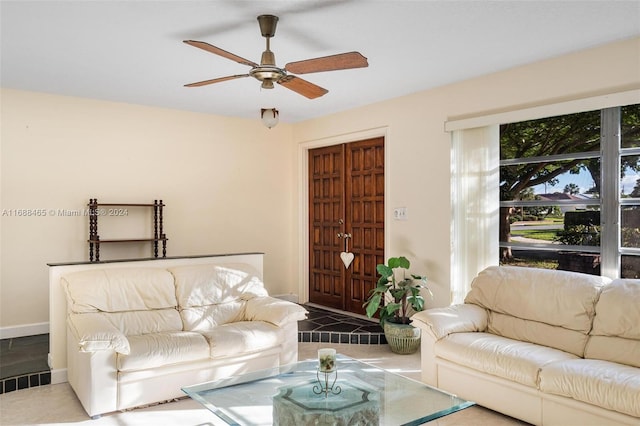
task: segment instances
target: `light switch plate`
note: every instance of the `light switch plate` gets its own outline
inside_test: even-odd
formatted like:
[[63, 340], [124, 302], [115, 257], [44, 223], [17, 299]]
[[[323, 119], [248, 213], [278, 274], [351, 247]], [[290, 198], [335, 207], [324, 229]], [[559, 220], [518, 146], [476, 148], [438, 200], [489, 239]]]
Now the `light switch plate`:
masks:
[[408, 219], [408, 215], [407, 208], [405, 207], [394, 208], [394, 214], [393, 216], [395, 220], [406, 220]]

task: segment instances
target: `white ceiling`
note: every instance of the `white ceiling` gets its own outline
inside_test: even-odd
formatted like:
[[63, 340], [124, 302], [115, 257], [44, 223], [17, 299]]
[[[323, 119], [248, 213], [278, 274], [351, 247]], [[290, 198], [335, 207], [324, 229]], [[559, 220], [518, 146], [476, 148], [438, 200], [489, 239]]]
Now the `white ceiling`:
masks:
[[[1, 66], [0, 75], [2, 87], [249, 118], [258, 117], [260, 108], [277, 107], [282, 121], [296, 122], [431, 88], [528, 63], [640, 35], [640, 0], [470, 1], [419, 0], [407, 1], [356, 0], [240, 1], [179, 1], [1, 0], [0, 5]], [[183, 84], [250, 71], [248, 67], [182, 43], [186, 39], [201, 40], [258, 63], [265, 46], [256, 18], [259, 14], [274, 14], [281, 18], [270, 46], [280, 67], [289, 62], [357, 50], [369, 59], [369, 68], [308, 74], [301, 77], [329, 90], [327, 95], [312, 101], [281, 86], [263, 91], [259, 82], [249, 77], [197, 88], [184, 88]]]

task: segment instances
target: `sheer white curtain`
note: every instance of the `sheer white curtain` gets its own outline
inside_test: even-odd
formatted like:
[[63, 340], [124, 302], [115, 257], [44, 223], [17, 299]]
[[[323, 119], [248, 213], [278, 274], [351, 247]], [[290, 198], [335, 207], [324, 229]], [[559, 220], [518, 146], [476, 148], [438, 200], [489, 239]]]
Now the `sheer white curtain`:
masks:
[[507, 123], [601, 109], [638, 103], [640, 96], [640, 89], [626, 91], [515, 110], [467, 118], [454, 119], [445, 123], [445, 130], [452, 133], [452, 247], [451, 254], [452, 275], [451, 292], [452, 303], [461, 303], [469, 289], [471, 281], [476, 274], [487, 266], [499, 264], [499, 127], [498, 123]]
[[499, 125], [490, 125], [483, 127], [452, 131], [452, 257], [451, 261], [452, 269], [451, 297], [454, 304], [461, 303], [469, 290], [471, 281], [480, 271], [488, 266], [498, 264], [499, 254]]

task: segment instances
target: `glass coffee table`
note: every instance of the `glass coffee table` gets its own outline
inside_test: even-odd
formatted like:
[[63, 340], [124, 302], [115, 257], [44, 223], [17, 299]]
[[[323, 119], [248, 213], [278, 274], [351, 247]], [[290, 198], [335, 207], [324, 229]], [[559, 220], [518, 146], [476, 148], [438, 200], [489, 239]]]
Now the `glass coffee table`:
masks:
[[309, 424], [328, 425], [419, 425], [474, 405], [474, 403], [428, 386], [419, 382], [359, 361], [338, 355], [335, 368], [329, 372], [319, 372], [317, 360], [304, 361], [293, 364], [182, 388], [187, 395], [202, 404], [218, 417], [222, 424], [233, 425], [288, 425], [297, 426]]

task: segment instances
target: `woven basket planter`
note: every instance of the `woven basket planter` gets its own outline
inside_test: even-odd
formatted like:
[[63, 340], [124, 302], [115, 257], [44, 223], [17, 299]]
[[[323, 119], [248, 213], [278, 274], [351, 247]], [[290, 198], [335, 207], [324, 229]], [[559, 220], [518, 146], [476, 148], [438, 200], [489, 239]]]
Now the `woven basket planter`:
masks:
[[385, 322], [383, 327], [386, 339], [392, 352], [399, 354], [411, 354], [416, 352], [420, 348], [421, 334], [421, 330], [409, 324], [399, 324], [388, 322]]

